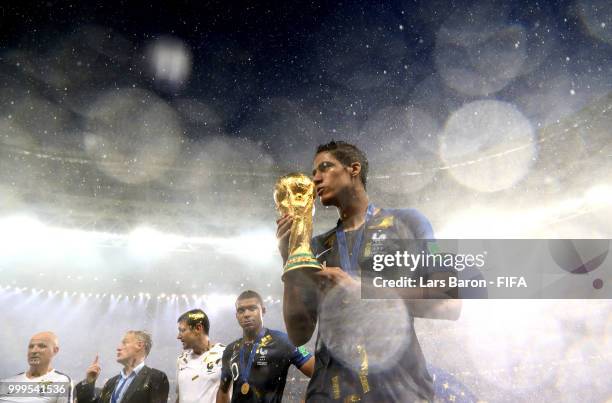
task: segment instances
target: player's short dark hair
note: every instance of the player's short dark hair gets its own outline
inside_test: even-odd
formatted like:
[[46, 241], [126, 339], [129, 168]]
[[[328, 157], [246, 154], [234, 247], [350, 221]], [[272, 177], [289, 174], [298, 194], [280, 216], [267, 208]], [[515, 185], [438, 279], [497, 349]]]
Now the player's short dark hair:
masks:
[[236, 301], [253, 298], [257, 299], [261, 306], [263, 307], [264, 305], [263, 300], [259, 293], [256, 292], [252, 290], [246, 290], [239, 295]]
[[345, 166], [349, 166], [355, 162], [359, 162], [361, 165], [360, 177], [365, 189], [367, 181], [367, 176], [369, 164], [365, 153], [356, 146], [344, 141], [337, 141], [333, 140], [328, 143], [318, 145], [316, 151], [315, 155], [324, 152], [328, 152]]
[[191, 328], [194, 329], [197, 324], [201, 324], [204, 330], [207, 335], [209, 334], [210, 325], [209, 318], [203, 310], [199, 309], [193, 309], [184, 313], [178, 318], [177, 323], [184, 322]]

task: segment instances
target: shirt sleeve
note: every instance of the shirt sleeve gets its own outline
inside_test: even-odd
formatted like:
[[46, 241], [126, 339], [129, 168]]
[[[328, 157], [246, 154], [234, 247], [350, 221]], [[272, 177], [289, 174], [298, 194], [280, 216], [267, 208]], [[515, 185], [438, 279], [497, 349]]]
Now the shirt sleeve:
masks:
[[[406, 249], [412, 249], [415, 253], [419, 253], [423, 252], [428, 254], [432, 252], [430, 246], [433, 241], [435, 244], [434, 231], [427, 217], [416, 209], [401, 209], [400, 212], [400, 217], [404, 224], [403, 229], [408, 233], [403, 233], [399, 234], [402, 238], [406, 239], [410, 246]], [[428, 278], [434, 272], [441, 271], [440, 267], [426, 267], [419, 265], [415, 271], [416, 278]]]
[[312, 355], [304, 346], [296, 347], [289, 343], [288, 344], [290, 351], [290, 362], [298, 368], [305, 364], [312, 356]]
[[[417, 241], [417, 250], [421, 250], [427, 254], [437, 254], [438, 250], [433, 229], [428, 219], [421, 213], [417, 210], [413, 209], [407, 209], [404, 213], [403, 218]], [[446, 273], [447, 276], [457, 277], [457, 271], [452, 267], [447, 267], [438, 263], [430, 266], [419, 265], [416, 270], [416, 277], [429, 279], [436, 273]]]
[[428, 240], [432, 240], [435, 238], [433, 229], [430, 222], [424, 214], [415, 209], [407, 209], [403, 211], [403, 218], [414, 236], [414, 239]]

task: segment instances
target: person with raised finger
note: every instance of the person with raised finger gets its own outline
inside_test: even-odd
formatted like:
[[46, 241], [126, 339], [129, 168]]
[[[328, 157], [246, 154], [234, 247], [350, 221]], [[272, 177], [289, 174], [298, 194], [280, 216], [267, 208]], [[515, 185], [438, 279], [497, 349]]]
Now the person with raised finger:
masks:
[[146, 332], [138, 330], [131, 330], [126, 333], [117, 348], [116, 361], [123, 366], [120, 373], [109, 379], [104, 385], [99, 396], [95, 392], [95, 384], [101, 372], [98, 354], [86, 371], [86, 378], [76, 385], [76, 395], [79, 403], [89, 402], [94, 403], [167, 403], [169, 390], [168, 378], [164, 372], [145, 365], [145, 359], [150, 353], [152, 346], [151, 336]]

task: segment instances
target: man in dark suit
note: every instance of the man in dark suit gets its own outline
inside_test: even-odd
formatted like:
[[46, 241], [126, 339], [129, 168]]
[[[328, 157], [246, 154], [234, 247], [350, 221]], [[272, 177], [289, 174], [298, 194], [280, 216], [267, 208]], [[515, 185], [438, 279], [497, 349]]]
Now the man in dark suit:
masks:
[[128, 331], [123, 338], [117, 350], [117, 362], [124, 366], [121, 372], [106, 382], [99, 396], [95, 394], [95, 383], [100, 373], [99, 360], [97, 354], [94, 361], [86, 371], [86, 379], [76, 386], [77, 402], [83, 403], [167, 403], [169, 388], [169, 384], [166, 374], [156, 369], [145, 366], [144, 361], [151, 349], [152, 343], [150, 335], [142, 331]]

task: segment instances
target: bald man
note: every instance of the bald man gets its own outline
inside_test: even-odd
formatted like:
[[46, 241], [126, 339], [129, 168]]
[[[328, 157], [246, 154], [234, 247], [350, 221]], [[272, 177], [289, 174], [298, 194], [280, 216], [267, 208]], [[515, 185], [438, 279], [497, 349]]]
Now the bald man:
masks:
[[46, 331], [38, 333], [32, 336], [28, 344], [27, 357], [29, 367], [28, 371], [0, 381], [0, 402], [41, 403], [73, 403], [73, 385], [70, 377], [54, 369], [52, 365], [52, 360], [59, 351], [58, 337], [54, 333]]

